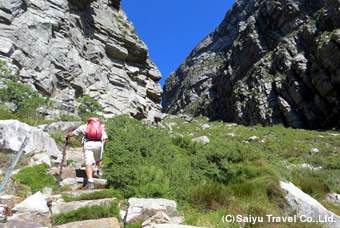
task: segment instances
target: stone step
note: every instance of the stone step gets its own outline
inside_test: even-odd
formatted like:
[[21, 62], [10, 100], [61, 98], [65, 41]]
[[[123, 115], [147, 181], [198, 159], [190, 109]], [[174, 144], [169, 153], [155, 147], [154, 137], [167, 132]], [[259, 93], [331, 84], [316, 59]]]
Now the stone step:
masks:
[[64, 192], [61, 194], [52, 195], [48, 197], [48, 201], [50, 204], [55, 201], [64, 202], [62, 199], [62, 194], [66, 194], [71, 196], [73, 197], [77, 197], [83, 194], [87, 194], [99, 191], [107, 190], [105, 189], [90, 189], [88, 190], [76, 190]]
[[[60, 184], [63, 188], [63, 186], [68, 186], [73, 190], [79, 189], [80, 188], [86, 184], [87, 180], [87, 178], [75, 177], [77, 178], [67, 178], [64, 180], [60, 182]], [[102, 187], [106, 187], [107, 185], [107, 180], [105, 179], [98, 179], [94, 178], [94, 184], [97, 185], [101, 185]]]
[[86, 190], [76, 190], [64, 192], [64, 194], [71, 195], [69, 196], [77, 197], [83, 194], [87, 194], [100, 191], [106, 190], [108, 189], [90, 189]]
[[[62, 174], [61, 179], [63, 180], [68, 178], [83, 177], [87, 177], [86, 175], [86, 171], [85, 167], [82, 167], [78, 169], [73, 168], [69, 167], [63, 167], [62, 172]], [[49, 168], [48, 172], [53, 175], [55, 176], [59, 176], [60, 171], [60, 167], [54, 167], [50, 169]], [[95, 173], [93, 170], [93, 174]]]
[[52, 214], [54, 215], [56, 214], [69, 212], [86, 206], [92, 206], [96, 205], [101, 206], [106, 206], [117, 200], [116, 198], [107, 198], [107, 199], [87, 200], [76, 201], [65, 203], [67, 202], [52, 202], [51, 209]]
[[95, 227], [98, 228], [120, 228], [119, 222], [118, 222], [117, 218], [113, 218], [106, 218], [91, 220], [87, 220], [69, 223], [58, 226], [54, 226], [57, 228], [77, 228], [81, 227], [82, 228], [91, 228]]

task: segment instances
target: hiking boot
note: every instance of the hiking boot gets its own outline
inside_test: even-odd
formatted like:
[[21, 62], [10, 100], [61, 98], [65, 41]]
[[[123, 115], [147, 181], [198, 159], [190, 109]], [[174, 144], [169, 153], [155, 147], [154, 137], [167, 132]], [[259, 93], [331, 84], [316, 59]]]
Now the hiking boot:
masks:
[[94, 183], [92, 183], [88, 182], [82, 189], [84, 190], [89, 189], [94, 189]]

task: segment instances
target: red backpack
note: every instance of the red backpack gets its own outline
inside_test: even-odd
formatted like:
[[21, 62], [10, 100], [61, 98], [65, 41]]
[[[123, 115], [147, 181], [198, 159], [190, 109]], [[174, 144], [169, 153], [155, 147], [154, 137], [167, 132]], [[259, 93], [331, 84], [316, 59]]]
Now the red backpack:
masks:
[[99, 119], [97, 118], [90, 118], [88, 121], [87, 127], [85, 131], [85, 135], [87, 140], [97, 141], [101, 141], [102, 139], [103, 128]]

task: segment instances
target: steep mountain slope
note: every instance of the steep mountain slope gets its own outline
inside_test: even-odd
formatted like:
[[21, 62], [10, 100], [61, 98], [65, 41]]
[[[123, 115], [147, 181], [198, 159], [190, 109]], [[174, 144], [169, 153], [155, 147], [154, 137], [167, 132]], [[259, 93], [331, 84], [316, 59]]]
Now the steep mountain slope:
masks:
[[94, 1], [80, 0], [0, 0], [0, 60], [5, 61], [11, 67], [13, 72], [20, 75], [20, 81], [29, 85], [45, 96], [54, 99], [58, 110], [51, 114], [57, 114], [61, 112], [70, 113], [75, 112], [76, 98], [87, 95], [97, 100], [103, 107], [103, 113], [107, 118], [116, 114], [128, 113], [139, 119], [148, 119], [152, 121], [159, 118], [161, 108], [160, 103], [162, 89], [157, 82], [162, 76], [155, 65], [148, 57], [148, 49], [136, 33], [132, 23], [127, 18], [120, 6], [120, 0], [98, 0]]
[[339, 127], [340, 103], [340, 2], [336, 0], [238, 0], [226, 15], [219, 27], [201, 42], [171, 76], [167, 78], [163, 95], [163, 111], [174, 113], [186, 111], [196, 114], [203, 114], [215, 119], [222, 119], [248, 125], [260, 123], [266, 125], [282, 123], [294, 127], [318, 128]]

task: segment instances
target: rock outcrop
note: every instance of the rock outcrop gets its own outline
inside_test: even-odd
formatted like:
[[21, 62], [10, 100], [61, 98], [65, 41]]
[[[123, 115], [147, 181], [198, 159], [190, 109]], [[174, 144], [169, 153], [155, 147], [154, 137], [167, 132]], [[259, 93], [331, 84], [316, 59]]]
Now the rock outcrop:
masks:
[[47, 155], [56, 158], [60, 157], [61, 153], [58, 148], [54, 140], [45, 132], [35, 127], [32, 127], [24, 123], [20, 122], [16, 120], [0, 120], [0, 152], [4, 151], [11, 152], [18, 152], [25, 138], [28, 137], [27, 145], [24, 150], [25, 154], [36, 154], [42, 152], [46, 152]]
[[267, 0], [263, 1], [247, 0], [238, 0], [228, 12], [220, 25], [194, 49], [176, 71], [167, 78], [164, 88], [162, 105], [164, 111], [174, 114], [186, 111], [197, 115], [201, 114], [206, 115], [213, 119], [221, 119], [247, 125], [259, 124], [268, 125], [282, 123], [288, 126], [310, 128], [320, 128], [339, 127], [340, 103], [340, 2], [336, 0]]
[[134, 198], [130, 198], [128, 202], [129, 206], [125, 220], [127, 224], [141, 220], [145, 220], [151, 217], [157, 213], [158, 211], [162, 211], [163, 212], [169, 216], [174, 216], [177, 211], [177, 206], [176, 202], [172, 200], [162, 199], [154, 199]]
[[55, 101], [55, 110], [47, 114], [51, 116], [66, 113], [74, 113], [77, 105], [76, 98], [87, 95], [98, 101], [103, 108], [102, 114], [107, 117], [126, 113], [138, 119], [146, 119], [152, 121], [159, 120], [161, 107], [160, 103], [162, 90], [157, 81], [161, 79], [161, 75], [155, 64], [148, 58], [148, 48], [138, 36], [135, 31], [133, 24], [129, 21], [120, 6], [120, 0], [98, 0], [94, 1], [82, 0], [8, 0], [0, 2], [0, 60], [5, 61], [14, 74], [20, 75], [20, 81], [30, 86], [44, 96], [49, 97]]
[[335, 228], [339, 227], [340, 217], [332, 212], [328, 210], [317, 201], [313, 198], [302, 191], [293, 184], [280, 181], [281, 188], [287, 193], [285, 199], [289, 207], [287, 212], [290, 214], [296, 213], [299, 218], [311, 218], [315, 221], [325, 226], [326, 227]]

